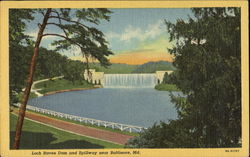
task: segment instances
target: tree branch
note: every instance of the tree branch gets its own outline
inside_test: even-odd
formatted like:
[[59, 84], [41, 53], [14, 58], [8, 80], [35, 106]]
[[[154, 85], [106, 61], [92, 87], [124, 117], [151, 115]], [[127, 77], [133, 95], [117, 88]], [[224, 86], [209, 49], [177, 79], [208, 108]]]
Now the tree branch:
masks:
[[55, 18], [69, 22], [74, 23], [80, 25], [85, 28], [90, 29], [89, 27], [77, 21], [70, 20], [62, 17], [53, 16], [49, 16], [49, 18]]
[[[67, 38], [69, 38], [69, 37], [66, 30], [59, 24], [50, 22], [51, 23], [47, 23], [47, 25], [54, 25], [58, 27], [63, 30], [64, 33]], [[78, 32], [80, 32], [79, 30]]]
[[81, 48], [82, 48], [82, 46], [73, 40], [69, 38], [66, 36], [65, 36], [58, 34], [49, 33], [47, 34], [43, 34], [43, 38], [45, 36], [55, 36], [63, 38], [73, 43]]
[[45, 15], [45, 13], [41, 10], [37, 11], [41, 14], [42, 14], [43, 18]]
[[[53, 13], [57, 14], [58, 20], [60, 25], [62, 25], [62, 20], [61, 22], [60, 14], [56, 11], [52, 10]], [[68, 38], [68, 35], [64, 28], [61, 28], [63, 31], [66, 37], [67, 36]]]
[[58, 27], [63, 30], [63, 31], [65, 35], [65, 36], [69, 38], [67, 33], [65, 29], [59, 24], [50, 22], [51, 23], [47, 23], [47, 25], [54, 25]]

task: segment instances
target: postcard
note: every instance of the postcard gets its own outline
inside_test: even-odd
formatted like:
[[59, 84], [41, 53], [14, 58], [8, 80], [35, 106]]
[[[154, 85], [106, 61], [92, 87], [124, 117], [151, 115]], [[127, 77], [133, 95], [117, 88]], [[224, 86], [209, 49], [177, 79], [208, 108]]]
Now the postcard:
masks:
[[191, 157], [195, 156], [222, 157], [244, 157], [249, 155], [249, 85], [248, 6], [246, 1], [119, 1], [1, 1], [0, 63], [1, 113], [0, 156], [5, 157], [38, 157], [47, 156], [51, 157], [64, 156], [91, 157], [163, 157], [170, 156]]

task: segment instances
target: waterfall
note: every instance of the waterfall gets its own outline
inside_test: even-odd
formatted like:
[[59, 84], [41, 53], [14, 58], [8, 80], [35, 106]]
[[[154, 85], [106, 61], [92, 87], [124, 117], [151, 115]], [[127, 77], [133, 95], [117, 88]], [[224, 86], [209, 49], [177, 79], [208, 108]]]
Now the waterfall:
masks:
[[104, 74], [104, 81], [103, 86], [106, 88], [152, 88], [156, 85], [157, 81], [155, 74]]

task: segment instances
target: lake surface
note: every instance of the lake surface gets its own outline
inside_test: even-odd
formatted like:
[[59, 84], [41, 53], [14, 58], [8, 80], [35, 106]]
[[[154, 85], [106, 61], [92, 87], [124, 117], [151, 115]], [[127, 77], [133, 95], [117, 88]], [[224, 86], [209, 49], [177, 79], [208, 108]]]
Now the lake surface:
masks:
[[176, 110], [174, 106], [170, 101], [169, 92], [163, 91], [157, 91], [152, 88], [102, 88], [89, 90], [67, 92], [36, 98], [29, 100], [28, 104], [34, 106], [55, 111], [69, 114], [84, 117], [91, 118], [108, 121], [145, 127], [151, 127], [155, 122], [166, 121], [170, 119], [176, 119], [177, 115]]

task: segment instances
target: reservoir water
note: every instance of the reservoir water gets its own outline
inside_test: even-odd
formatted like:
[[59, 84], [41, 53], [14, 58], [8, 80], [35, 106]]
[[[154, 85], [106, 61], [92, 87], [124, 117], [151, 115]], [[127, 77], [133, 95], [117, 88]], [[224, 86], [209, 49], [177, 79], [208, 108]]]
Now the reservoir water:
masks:
[[[153, 88], [151, 84], [155, 79], [149, 78], [152, 76], [141, 76], [142, 78], [138, 78], [138, 76], [133, 75], [132, 77], [136, 77], [141, 80], [139, 81], [140, 85], [139, 88], [122, 88], [121, 86], [129, 87], [123, 80], [123, 83], [119, 83], [109, 84], [110, 89], [106, 83], [106, 88], [93, 89], [89, 90], [66, 92], [36, 98], [29, 100], [28, 104], [34, 106], [55, 111], [69, 114], [84, 117], [91, 118], [108, 121], [145, 127], [150, 127], [156, 122], [164, 121], [166, 122], [171, 119], [176, 119], [177, 115], [176, 110], [174, 106], [170, 101], [169, 92], [163, 91], [157, 91]], [[127, 78], [131, 81], [127, 81], [130, 85], [132, 81], [137, 81], [130, 78]], [[116, 84], [118, 88], [114, 88]], [[129, 77], [128, 75], [123, 77]], [[109, 78], [112, 79], [117, 79], [115, 78]]]

